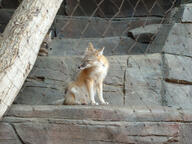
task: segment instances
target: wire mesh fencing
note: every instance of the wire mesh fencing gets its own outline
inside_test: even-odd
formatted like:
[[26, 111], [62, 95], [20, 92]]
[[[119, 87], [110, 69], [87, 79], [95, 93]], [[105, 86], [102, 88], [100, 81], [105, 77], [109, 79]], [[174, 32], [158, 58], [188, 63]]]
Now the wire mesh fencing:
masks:
[[[88, 42], [92, 42], [96, 48], [105, 47], [104, 55], [108, 57], [110, 64], [109, 72], [104, 82], [104, 97], [111, 105], [122, 106], [132, 110], [132, 114], [136, 117], [135, 121], [140, 122], [147, 121], [144, 116], [148, 115], [156, 128], [157, 136], [163, 127], [167, 127], [166, 132], [170, 133], [165, 135], [164, 140], [153, 137], [154, 135], [148, 131], [148, 125], [143, 124], [143, 133], [148, 133], [148, 143], [165, 143], [180, 142], [179, 137], [183, 139], [187, 139], [187, 135], [183, 133], [173, 132], [174, 122], [178, 121], [173, 115], [177, 115], [177, 112], [181, 114], [179, 117], [180, 121], [185, 121], [185, 109], [191, 109], [192, 98], [191, 88], [191, 68], [189, 68], [191, 63], [191, 50], [190, 46], [191, 36], [188, 32], [191, 27], [182, 20], [183, 14], [181, 9], [183, 9], [181, 5], [182, 1], [176, 0], [115, 0], [83, 0], [65, 0], [65, 16], [58, 16], [55, 20], [53, 29], [55, 29], [55, 35], [58, 39], [51, 43], [49, 48], [53, 48], [49, 55], [68, 56], [82, 56], [86, 47], [88, 46]], [[166, 121], [173, 122], [169, 125], [162, 125], [161, 121]], [[146, 110], [150, 113], [146, 113], [142, 115], [142, 111]], [[175, 112], [168, 111], [173, 108]], [[189, 16], [192, 11], [188, 10]], [[137, 138], [134, 137], [135, 141], [137, 143]], [[59, 45], [63, 45], [61, 50]], [[74, 62], [78, 63], [78, 60]]]
[[[64, 90], [68, 83], [74, 79], [78, 71], [77, 66], [80, 59], [78, 56], [83, 56], [85, 50], [90, 41], [97, 48], [105, 47], [104, 55], [108, 57], [110, 63], [110, 67], [108, 75], [104, 83], [104, 94], [109, 101], [114, 105], [139, 106], [144, 106], [148, 108], [151, 106], [176, 106], [190, 108], [190, 104], [191, 100], [189, 96], [190, 94], [190, 80], [186, 77], [190, 75], [190, 69], [186, 68], [186, 61], [190, 63], [190, 52], [186, 51], [185, 40], [180, 37], [186, 34], [189, 30], [188, 26], [178, 21], [179, 17], [177, 11], [179, 11], [181, 2], [177, 0], [163, 1], [165, 0], [153, 0], [149, 1], [141, 0], [134, 1], [128, 0], [120, 0], [116, 1], [108, 0], [96, 0], [86, 1], [74, 0], [70, 1], [66, 0], [61, 7], [50, 30], [42, 44], [39, 54], [39, 58], [32, 72], [20, 93], [19, 100], [15, 103], [44, 104], [43, 99], [50, 99], [45, 104], [53, 104], [51, 95], [57, 95], [55, 101], [59, 100], [63, 101]], [[47, 95], [39, 102], [34, 97], [34, 101], [29, 101], [23, 95], [33, 96], [32, 89], [38, 95]], [[35, 86], [40, 87], [34, 80], [38, 80], [46, 88], [46, 92], [43, 90], [35, 90]], [[46, 65], [52, 69], [57, 69], [59, 73], [58, 78], [46, 69]], [[51, 64], [53, 63], [58, 64], [62, 60], [60, 67]], [[56, 90], [50, 93], [50, 89]], [[59, 59], [54, 59], [55, 55]], [[190, 103], [186, 105], [186, 100]], [[47, 77], [48, 83], [45, 82]], [[184, 94], [186, 97], [180, 96]], [[46, 74], [47, 72], [52, 74]]]
[[[104, 97], [109, 103], [109, 107], [116, 106], [126, 108], [133, 116], [132, 122], [143, 122], [144, 124], [138, 127], [144, 129], [141, 135], [137, 135], [138, 130], [133, 134], [128, 136], [133, 139], [138, 140], [137, 136], [141, 137], [150, 143], [161, 142], [179, 142], [180, 136], [185, 139], [186, 135], [177, 131], [177, 122], [184, 122], [188, 121], [187, 112], [192, 106], [192, 85], [191, 62], [192, 53], [190, 48], [192, 36], [190, 20], [191, 9], [185, 9], [180, 0], [65, 0], [62, 5], [52, 25], [41, 46], [36, 63], [21, 90], [14, 104], [41, 105], [62, 105], [65, 94], [65, 90], [69, 82], [74, 80], [79, 71], [77, 67], [90, 41], [96, 49], [105, 47], [104, 55], [108, 58], [110, 65], [109, 71], [104, 83], [104, 90], [103, 88]], [[5, 21], [0, 27], [0, 31], [2, 32], [8, 20], [2, 17]], [[2, 3], [0, 11], [8, 8]], [[10, 19], [11, 13], [9, 9], [8, 15]]]
[[[107, 78], [106, 78], [104, 91], [107, 97], [111, 102], [113, 104], [117, 103], [121, 105], [135, 106], [142, 105], [148, 107], [152, 105], [160, 105], [167, 106], [172, 103], [172, 96], [167, 93], [171, 93], [172, 89], [167, 86], [168, 82], [172, 81], [173, 77], [166, 74], [172, 71], [168, 70], [172, 67], [172, 55], [168, 55], [165, 53], [173, 53], [165, 47], [168, 42], [169, 32], [175, 22], [173, 19], [175, 9], [178, 8], [181, 2], [176, 0], [165, 1], [161, 0], [153, 0], [149, 1], [141, 0], [134, 1], [128, 0], [120, 0], [116, 1], [110, 0], [103, 0], [81, 1], [76, 0], [70, 1], [65, 0], [63, 10], [58, 11], [64, 16], [59, 15], [55, 20], [52, 28], [54, 29], [56, 39], [48, 46], [51, 50], [48, 54], [65, 57], [68, 56], [82, 56], [89, 42], [92, 42], [95, 47], [98, 48], [105, 47], [104, 55], [108, 56], [111, 64], [111, 67]], [[174, 57], [173, 59], [179, 59]], [[120, 97], [117, 102], [118, 97]]]

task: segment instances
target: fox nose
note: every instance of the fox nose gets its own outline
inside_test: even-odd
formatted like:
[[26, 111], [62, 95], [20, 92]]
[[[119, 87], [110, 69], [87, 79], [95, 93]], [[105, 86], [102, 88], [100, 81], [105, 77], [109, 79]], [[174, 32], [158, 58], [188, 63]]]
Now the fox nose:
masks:
[[78, 68], [81, 69], [85, 67], [86, 65], [87, 64], [83, 63], [79, 65]]
[[82, 64], [80, 65], [78, 65], [78, 69], [81, 69], [85, 66]]

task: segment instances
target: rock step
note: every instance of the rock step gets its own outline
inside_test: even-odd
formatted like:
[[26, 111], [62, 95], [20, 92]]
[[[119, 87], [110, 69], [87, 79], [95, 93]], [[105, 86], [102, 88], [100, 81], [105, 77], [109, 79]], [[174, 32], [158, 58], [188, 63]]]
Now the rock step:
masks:
[[[82, 58], [75, 56], [55, 57], [51, 57], [38, 57], [37, 61], [32, 71], [28, 77], [20, 93], [15, 102], [15, 103], [30, 104], [62, 104], [64, 97], [65, 88], [67, 87], [67, 84], [75, 78], [78, 71], [78, 66]], [[109, 76], [106, 80], [104, 91], [106, 99], [112, 103], [119, 105], [123, 105], [123, 99], [124, 95], [123, 93], [124, 75], [127, 64], [127, 56], [110, 56], [109, 59], [110, 63], [111, 63]]]
[[[68, 120], [83, 120], [111, 122], [167, 122], [191, 122], [192, 120], [192, 113], [191, 109], [184, 109], [182, 110], [175, 107], [157, 106], [151, 106], [147, 107], [143, 106], [137, 106], [133, 107], [129, 106], [118, 106], [104, 105], [106, 106], [98, 105], [100, 106], [84, 105], [80, 106], [76, 105], [71, 106], [67, 105], [56, 105], [58, 106], [50, 105], [20, 105], [16, 104], [18, 105], [12, 105], [10, 109], [4, 117], [3, 121], [17, 122], [17, 120], [23, 121], [22, 118], [30, 119], [31, 118], [32, 119], [28, 121], [32, 121], [36, 119], [35, 118], [43, 119]], [[13, 116], [16, 119], [12, 119]]]
[[[135, 55], [108, 56], [110, 67], [108, 74], [104, 82], [104, 98], [112, 105], [122, 105], [135, 106], [142, 105], [146, 106], [157, 105], [161, 105], [178, 106], [184, 108], [191, 108], [192, 98], [192, 72], [190, 74], [192, 62], [191, 58], [187, 57], [167, 54], [160, 54]], [[82, 59], [77, 56], [66, 56], [64, 57], [52, 56], [46, 57], [38, 57], [37, 61], [32, 71], [26, 81], [17, 98], [14, 103], [21, 104], [30, 104], [34, 105], [49, 104], [62, 104], [64, 97], [64, 91], [70, 81], [74, 80], [78, 71], [77, 67]]]
[[[160, 93], [161, 89], [161, 79], [162, 81], [161, 67], [162, 63], [160, 54], [155, 54], [148, 56], [140, 55], [128, 56], [130, 55], [112, 56], [108, 57], [110, 63], [110, 67], [109, 72], [104, 82], [104, 98], [108, 101], [113, 105], [125, 105], [123, 104], [138, 105], [148, 104], [151, 105], [161, 105], [161, 97]], [[15, 103], [26, 104], [62, 104], [64, 97], [64, 93], [68, 83], [74, 79], [79, 70], [77, 68], [82, 58], [75, 56], [66, 56], [64, 57], [39, 57], [32, 71], [28, 77]], [[143, 91], [146, 91], [144, 96]]]
[[103, 46], [105, 47], [104, 54], [105, 55], [109, 56], [116, 55], [137, 54], [145, 53], [145, 52], [149, 44], [137, 42], [131, 38], [127, 37], [107, 37], [105, 38], [92, 38], [72, 39], [68, 39], [64, 38], [60, 39], [58, 38], [54, 38], [48, 45], [48, 54], [51, 56], [64, 56], [83, 55], [85, 50], [87, 47], [89, 42], [92, 42], [96, 49], [97, 48], [102, 48]]
[[99, 38], [117, 36], [127, 36], [129, 31], [129, 30], [151, 24], [159, 24], [164, 22], [165, 21], [169, 21], [166, 19], [162, 20], [162, 18], [156, 17], [139, 17], [117, 18], [111, 19], [107, 18], [89, 17], [81, 16], [83, 17], [75, 17], [57, 16], [54, 23], [54, 26], [56, 30], [57, 36], [61, 38]]
[[84, 143], [97, 144], [99, 143], [104, 144], [129, 143], [148, 144], [177, 143], [190, 143], [192, 124], [191, 125], [192, 118], [192, 114], [190, 110], [178, 110], [174, 108], [162, 107], [152, 107], [148, 108], [144, 107], [136, 107], [132, 108], [128, 107], [94, 106], [35, 106], [13, 105], [0, 124], [0, 135], [4, 143], [0, 142], [2, 144], [9, 142], [10, 136], [12, 137], [12, 143], [19, 143], [19, 139], [23, 143], [32, 143], [39, 144], [46, 143], [69, 144], [86, 144]]
[[159, 32], [153, 42], [148, 49], [149, 49], [150, 52], [162, 52], [172, 54], [185, 56], [192, 57], [192, 46], [191, 48], [192, 42], [192, 27], [191, 23], [173, 23], [175, 24], [170, 24], [162, 26], [159, 31]]
[[[48, 51], [49, 55], [63, 56], [76, 55], [80, 55], [84, 54], [85, 49], [88, 45], [89, 42], [92, 42], [96, 48], [100, 48], [104, 46], [105, 48], [104, 54], [108, 56], [113, 55], [137, 54], [143, 54], [148, 51], [147, 49], [149, 45], [155, 38], [155, 37], [158, 33], [160, 28], [164, 26], [165, 25], [157, 24], [151, 24], [144, 26], [140, 27], [130, 30], [128, 36], [105, 37], [103, 38], [82, 38], [78, 39], [74, 38], [55, 38], [49, 43], [48, 44]], [[159, 50], [160, 53], [160, 49], [156, 50], [152, 50], [156, 52]]]
[[[54, 28], [56, 32], [56, 36], [60, 37], [69, 38], [97, 38], [101, 37], [122, 36], [127, 36], [129, 30], [139, 27], [143, 27], [148, 25], [151, 24], [159, 24], [170, 20], [166, 19], [165, 18], [162, 22], [162, 18], [156, 17], [138, 17], [118, 18], [111, 19], [109, 18], [89, 17], [83, 16], [79, 17], [75, 17], [75, 16], [71, 17], [59, 15], [57, 15], [52, 26], [52, 28]], [[0, 9], [0, 32], [2, 33], [5, 27], [9, 21], [14, 11], [14, 9]]]

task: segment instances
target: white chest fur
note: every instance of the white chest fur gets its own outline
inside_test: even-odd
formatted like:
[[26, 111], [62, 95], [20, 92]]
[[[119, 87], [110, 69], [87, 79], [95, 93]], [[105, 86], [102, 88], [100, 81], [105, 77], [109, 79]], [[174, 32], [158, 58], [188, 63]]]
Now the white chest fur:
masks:
[[96, 67], [94, 71], [91, 73], [91, 77], [92, 77], [97, 81], [103, 80], [106, 76], [107, 75], [108, 67], [107, 67], [103, 65], [101, 66]]

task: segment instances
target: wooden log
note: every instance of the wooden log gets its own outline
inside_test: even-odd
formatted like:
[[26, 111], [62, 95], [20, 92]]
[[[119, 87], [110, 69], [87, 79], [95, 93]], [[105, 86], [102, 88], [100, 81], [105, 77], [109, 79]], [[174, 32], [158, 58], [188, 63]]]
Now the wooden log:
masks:
[[32, 0], [34, 1], [28, 0], [24, 0], [15, 12], [12, 18], [5, 29], [0, 44], [0, 118], [1, 118], [9, 106], [10, 106], [20, 90], [28, 74], [32, 68], [34, 64], [41, 44], [45, 36], [53, 21], [62, 1], [63, 0]]

